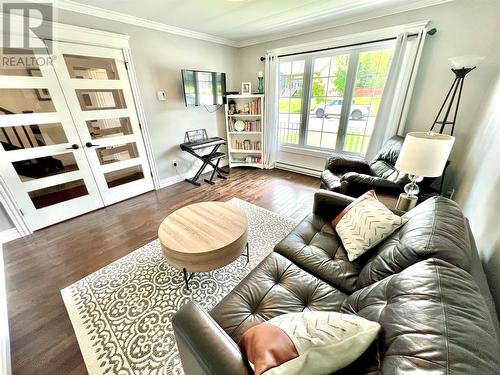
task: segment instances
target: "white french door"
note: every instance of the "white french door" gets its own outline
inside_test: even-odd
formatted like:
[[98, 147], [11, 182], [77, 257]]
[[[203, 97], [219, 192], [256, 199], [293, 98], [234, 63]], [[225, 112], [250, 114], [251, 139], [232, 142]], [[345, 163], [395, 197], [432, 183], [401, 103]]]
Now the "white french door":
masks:
[[56, 55], [54, 67], [73, 118], [77, 131], [105, 206], [153, 189], [153, 184], [130, 85], [122, 50], [57, 42], [53, 42]]
[[[48, 65], [28, 68], [0, 68], [0, 172], [16, 201], [17, 205], [33, 229], [38, 229], [101, 207], [103, 203], [72, 118], [53, 68]], [[25, 50], [19, 51], [8, 51], [4, 49], [4, 53], [11, 52], [43, 59], [44, 55]]]
[[[122, 52], [118, 50], [62, 43], [57, 43], [54, 66], [43, 66], [12, 68], [0, 68], [0, 173], [13, 195], [20, 210], [34, 230], [50, 225], [153, 189], [153, 185], [139, 126]], [[45, 57], [28, 50], [18, 50], [9, 52], [36, 57]]]

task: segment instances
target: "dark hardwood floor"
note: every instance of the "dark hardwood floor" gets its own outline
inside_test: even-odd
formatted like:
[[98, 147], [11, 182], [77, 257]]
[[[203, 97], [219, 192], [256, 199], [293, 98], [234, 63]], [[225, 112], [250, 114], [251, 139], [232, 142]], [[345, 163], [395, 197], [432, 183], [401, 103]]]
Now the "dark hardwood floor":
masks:
[[32, 235], [9, 243], [4, 246], [4, 255], [13, 374], [53, 375], [64, 374], [87, 374], [86, 368], [72, 327], [61, 297], [60, 290], [149, 242], [157, 237], [157, 230], [160, 223], [169, 213], [187, 204], [209, 200], [226, 201], [234, 197], [242, 199], [286, 216], [298, 219], [310, 212], [313, 193], [319, 186], [319, 179], [279, 170], [255, 170], [237, 169], [232, 171], [228, 181], [218, 180], [215, 186], [204, 184], [199, 188], [184, 182], [113, 205], [36, 232]]

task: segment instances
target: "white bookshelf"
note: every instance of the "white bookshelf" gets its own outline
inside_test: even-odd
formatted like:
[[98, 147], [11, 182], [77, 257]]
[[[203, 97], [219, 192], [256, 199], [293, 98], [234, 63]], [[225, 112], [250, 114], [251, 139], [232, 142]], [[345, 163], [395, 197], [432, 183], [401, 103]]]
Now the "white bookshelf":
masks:
[[[259, 168], [263, 169], [263, 133], [265, 124], [264, 121], [264, 94], [254, 94], [252, 95], [228, 95], [225, 107], [225, 113], [229, 162], [229, 168], [244, 166]], [[242, 111], [245, 104], [260, 102], [260, 104], [254, 104], [253, 108], [255, 113], [247, 114], [238, 113], [234, 114], [229, 114], [229, 102], [235, 100], [237, 111]], [[245, 129], [241, 131], [234, 130], [234, 123], [239, 120], [245, 122]]]

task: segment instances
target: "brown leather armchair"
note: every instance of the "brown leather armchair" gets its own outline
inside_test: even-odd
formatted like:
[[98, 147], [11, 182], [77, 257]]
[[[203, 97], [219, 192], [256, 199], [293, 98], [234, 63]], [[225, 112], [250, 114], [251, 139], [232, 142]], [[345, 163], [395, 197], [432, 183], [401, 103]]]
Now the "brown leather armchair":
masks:
[[[397, 196], [402, 192], [405, 184], [409, 183], [408, 175], [400, 172], [395, 168], [395, 164], [400, 152], [404, 138], [399, 136], [394, 136], [387, 141], [372, 162], [368, 163], [366, 161], [352, 157], [336, 154], [331, 155], [326, 162], [325, 169], [321, 175], [321, 188], [355, 197], [362, 195], [367, 191], [373, 189], [379, 194]], [[432, 181], [426, 181], [425, 185]], [[420, 187], [423, 186], [421, 182]]]
[[398, 196], [403, 190], [404, 185], [410, 182], [407, 174], [399, 172], [394, 166], [401, 150], [403, 143], [404, 137], [394, 136], [386, 142], [373, 161], [370, 164], [363, 160], [348, 156], [334, 154], [327, 159], [325, 169], [321, 175], [321, 188], [354, 197], [358, 197], [371, 189], [380, 194]]

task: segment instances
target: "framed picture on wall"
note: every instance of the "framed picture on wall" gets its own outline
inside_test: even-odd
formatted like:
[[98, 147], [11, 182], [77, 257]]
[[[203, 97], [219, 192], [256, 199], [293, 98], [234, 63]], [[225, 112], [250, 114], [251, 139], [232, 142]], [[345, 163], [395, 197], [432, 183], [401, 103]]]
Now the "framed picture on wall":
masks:
[[242, 87], [241, 94], [244, 95], [251, 95], [251, 82], [242, 82]]

